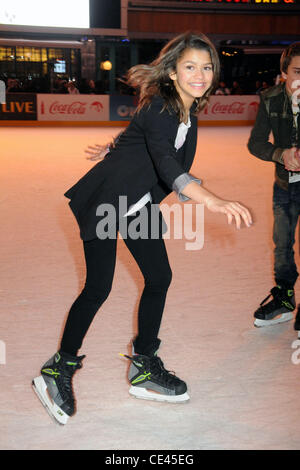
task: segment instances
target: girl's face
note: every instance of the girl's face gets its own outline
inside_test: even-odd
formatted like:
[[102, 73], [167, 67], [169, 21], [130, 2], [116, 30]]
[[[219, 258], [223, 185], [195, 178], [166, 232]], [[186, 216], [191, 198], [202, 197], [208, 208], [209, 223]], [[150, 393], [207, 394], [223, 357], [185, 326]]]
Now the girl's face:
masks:
[[213, 66], [210, 54], [208, 51], [199, 49], [191, 48], [193, 49], [186, 49], [182, 56], [177, 60], [176, 70], [169, 75], [186, 108], [189, 109], [196, 98], [200, 98], [211, 86], [213, 79]]

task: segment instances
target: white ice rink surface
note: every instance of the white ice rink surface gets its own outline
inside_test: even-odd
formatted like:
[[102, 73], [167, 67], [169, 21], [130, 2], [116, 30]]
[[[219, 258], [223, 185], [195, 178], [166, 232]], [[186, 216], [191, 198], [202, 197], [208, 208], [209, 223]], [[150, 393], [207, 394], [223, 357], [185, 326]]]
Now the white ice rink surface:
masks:
[[[136, 309], [143, 286], [142, 276], [121, 239], [120, 243], [113, 290], [92, 324], [80, 353], [86, 355], [83, 368], [76, 373], [73, 381], [78, 411], [65, 427], [54, 424], [31, 389], [31, 379], [39, 374], [40, 367], [57, 349], [68, 310], [83, 286], [85, 275], [85, 264], [77, 225], [63, 193], [95, 164], [85, 158], [84, 150], [88, 144], [106, 142], [121, 129], [113, 128], [0, 128], [1, 283], [0, 364], [0, 449], [148, 449], [152, 450], [221, 449], [299, 449], [299, 387], [300, 367], [297, 351], [298, 345], [292, 322], [264, 329], [253, 328], [253, 313], [273, 285], [273, 258], [271, 201], [274, 167], [251, 156], [246, 148], [250, 127], [200, 128], [196, 158], [191, 172], [203, 179], [205, 187], [226, 199], [238, 200], [250, 208], [254, 218], [253, 227], [239, 230], [227, 225], [226, 217], [205, 211], [204, 246], [200, 251], [185, 250], [186, 240], [166, 240], [173, 275], [160, 334], [162, 342], [160, 353], [165, 365], [188, 383], [191, 400], [187, 404], [175, 405], [139, 400], [129, 397], [126, 377], [128, 364], [118, 353], [128, 353], [128, 345], [136, 330]], [[177, 201], [173, 193], [165, 201], [171, 204]], [[300, 298], [298, 285], [295, 294]]]

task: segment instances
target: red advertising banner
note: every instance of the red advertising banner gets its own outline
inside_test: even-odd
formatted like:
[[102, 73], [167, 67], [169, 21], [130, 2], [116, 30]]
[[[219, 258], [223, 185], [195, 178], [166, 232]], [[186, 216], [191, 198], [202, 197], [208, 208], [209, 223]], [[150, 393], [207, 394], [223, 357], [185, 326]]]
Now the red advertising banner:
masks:
[[[88, 95], [80, 94], [76, 95], [54, 94], [9, 93], [6, 97], [6, 103], [0, 104], [0, 123], [16, 121], [63, 122], [88, 122], [95, 123], [119, 121], [130, 121], [136, 108], [136, 97], [123, 95], [118, 96], [100, 95]], [[260, 100], [259, 95], [232, 95], [226, 96], [212, 95], [205, 109], [200, 113], [198, 118], [200, 122], [217, 123], [250, 124], [255, 121]]]
[[224, 96], [214, 95], [209, 98], [209, 102], [205, 109], [200, 113], [199, 118], [200, 121], [253, 121], [255, 120], [260, 100], [259, 96], [255, 95], [234, 95]]
[[37, 97], [38, 121], [90, 121], [94, 122], [99, 121], [109, 121], [109, 95], [88, 95], [42, 94], [38, 94]]

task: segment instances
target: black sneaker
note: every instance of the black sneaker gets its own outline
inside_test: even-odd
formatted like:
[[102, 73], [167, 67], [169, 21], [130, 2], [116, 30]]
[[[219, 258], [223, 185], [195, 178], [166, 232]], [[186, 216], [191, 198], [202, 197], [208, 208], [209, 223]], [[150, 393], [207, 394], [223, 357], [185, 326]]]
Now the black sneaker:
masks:
[[41, 376], [35, 378], [32, 383], [34, 390], [51, 417], [52, 417], [61, 424], [66, 424], [69, 417], [75, 413], [75, 401], [72, 388], [72, 378], [77, 369], [82, 367], [81, 361], [85, 356], [75, 357], [62, 352], [57, 352], [50, 360], [45, 363], [41, 370]]
[[162, 361], [159, 357], [155, 355], [151, 356], [139, 355], [140, 354], [131, 356], [123, 355], [125, 357], [129, 359], [132, 363], [130, 367], [128, 377], [131, 384], [129, 392], [131, 394], [138, 398], [150, 400], [165, 401], [173, 403], [177, 403], [184, 402], [189, 400], [186, 383], [177, 377], [176, 377], [174, 373], [166, 370]]
[[[293, 317], [292, 311], [296, 308], [294, 290], [292, 289], [286, 289], [279, 286], [275, 286], [275, 287], [271, 289], [271, 293], [262, 301], [259, 307], [254, 314], [255, 320], [254, 325], [258, 327], [268, 326], [288, 321], [292, 319]], [[274, 298], [270, 302], [266, 303], [271, 296]]]

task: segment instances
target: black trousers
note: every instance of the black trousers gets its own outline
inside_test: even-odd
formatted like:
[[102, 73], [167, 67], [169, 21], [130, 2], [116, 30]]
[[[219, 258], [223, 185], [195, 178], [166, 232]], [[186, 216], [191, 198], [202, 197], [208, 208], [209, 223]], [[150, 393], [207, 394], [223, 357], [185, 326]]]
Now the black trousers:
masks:
[[[134, 344], [135, 352], [140, 354], [151, 355], [158, 349], [160, 342], [158, 335], [165, 303], [168, 288], [171, 282], [172, 274], [162, 234], [162, 217], [159, 211], [160, 225], [158, 236], [152, 237], [149, 229], [147, 238], [139, 238], [135, 239], [127, 235], [123, 237], [125, 243], [139, 267], [143, 275], [145, 283], [138, 310], [138, 332]], [[62, 337], [60, 350], [75, 356], [82, 345], [85, 336], [97, 312], [110, 293], [115, 269], [117, 242], [117, 236], [112, 238], [100, 239], [98, 238], [84, 243], [84, 249], [86, 264], [86, 280], [84, 288], [71, 307]], [[148, 227], [151, 227], [151, 204], [149, 203], [143, 209], [147, 209]], [[140, 215], [140, 210], [135, 215], [127, 217], [128, 225]], [[119, 229], [117, 225], [116, 235]], [[120, 232], [123, 236], [121, 228]]]

